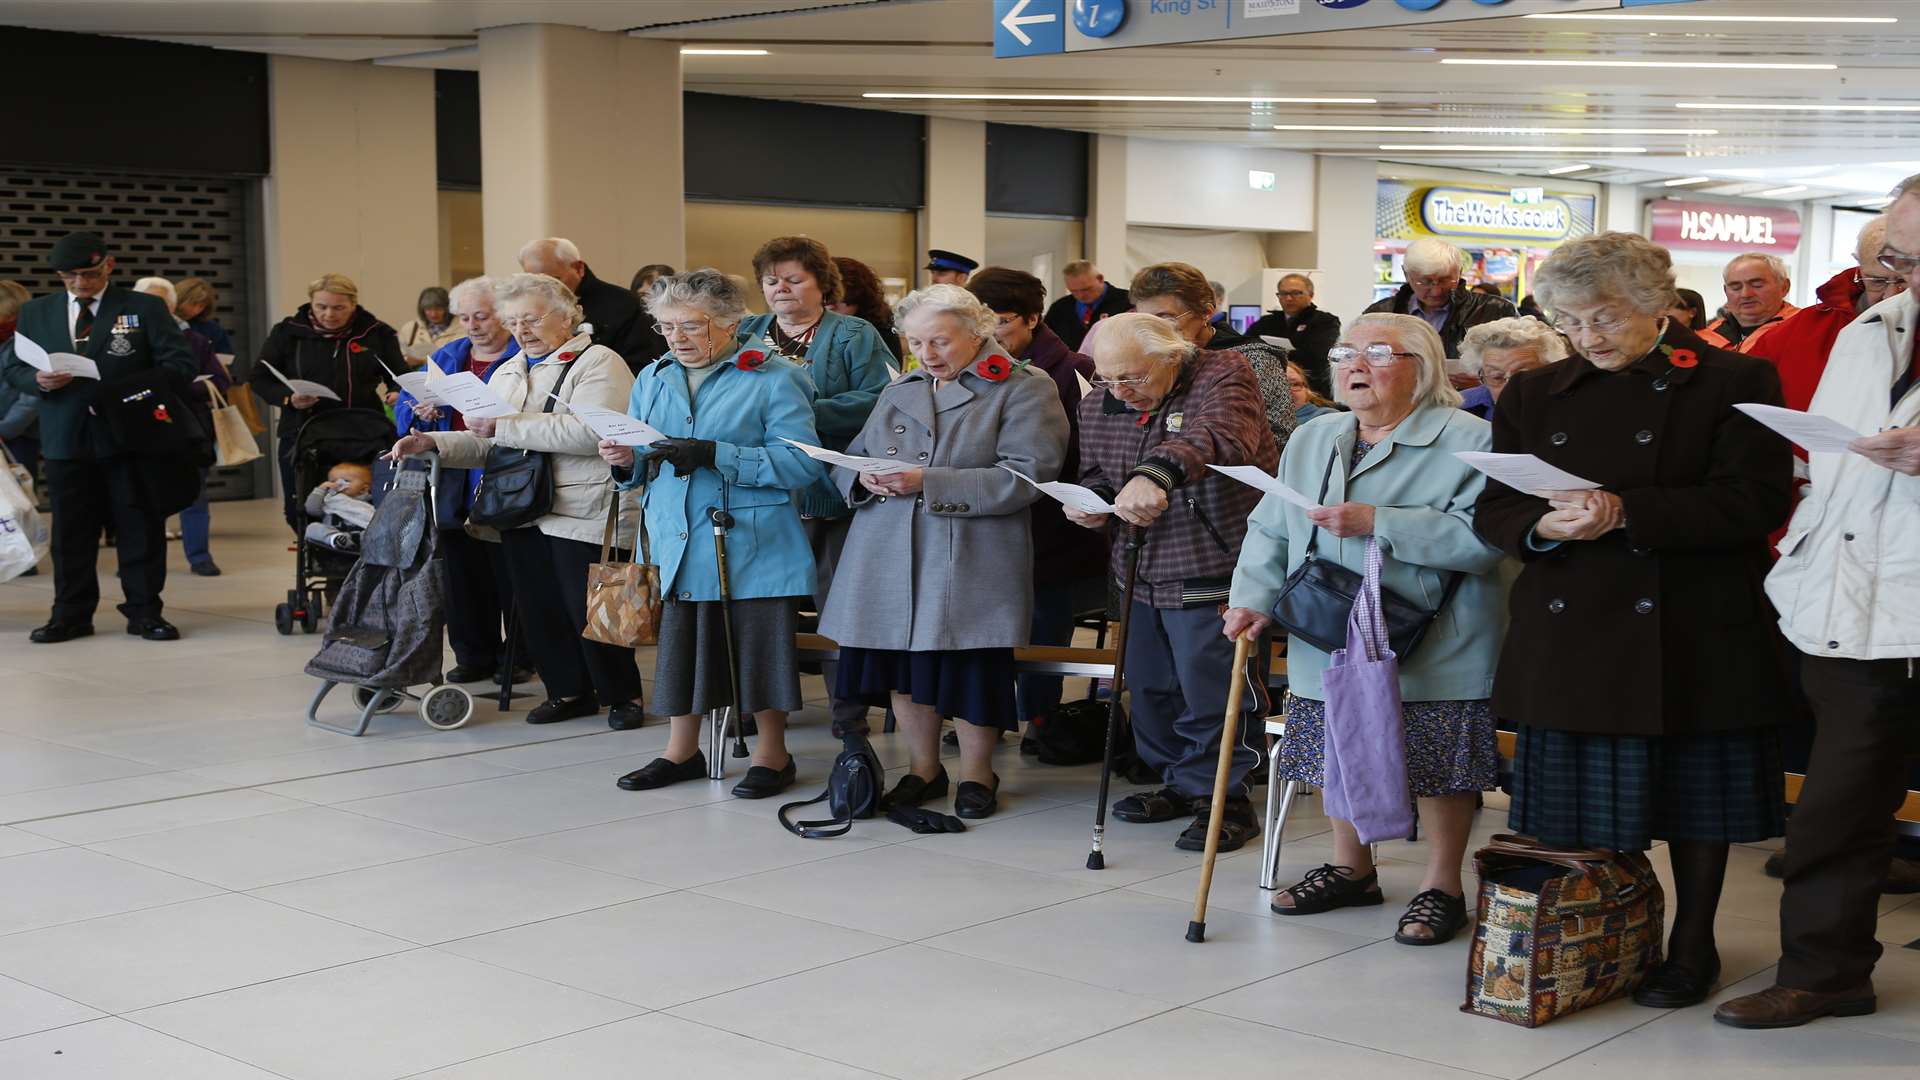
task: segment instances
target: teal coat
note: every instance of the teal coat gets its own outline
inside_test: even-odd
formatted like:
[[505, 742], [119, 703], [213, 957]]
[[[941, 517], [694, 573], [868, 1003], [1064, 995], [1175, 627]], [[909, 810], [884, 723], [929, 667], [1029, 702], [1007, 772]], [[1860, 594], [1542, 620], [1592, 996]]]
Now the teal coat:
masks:
[[[41, 392], [35, 380], [36, 371], [8, 349], [0, 363], [0, 377], [17, 390], [41, 398], [38, 412], [43, 456], [53, 460], [96, 460], [124, 453], [104, 422], [94, 415], [91, 407], [101, 385], [156, 367], [172, 374], [183, 391], [200, 373], [200, 365], [164, 301], [157, 297], [112, 285], [99, 296], [94, 326], [84, 354], [98, 363], [102, 380], [77, 378], [55, 392]], [[20, 309], [17, 330], [51, 353], [74, 351], [67, 316], [68, 295], [64, 290], [31, 300]]]
[[[888, 367], [893, 358], [876, 329], [864, 319], [828, 311], [822, 318], [803, 367], [812, 384], [814, 420], [820, 446], [842, 452], [860, 432], [889, 378]], [[824, 479], [797, 494], [801, 513], [809, 517], [843, 517], [852, 513], [831, 481]], [[772, 313], [748, 317], [738, 329], [739, 340], [771, 351]]]
[[[668, 436], [711, 440], [717, 443], [714, 468], [697, 468], [689, 478], [665, 464], [641, 497], [645, 526], [666, 596], [685, 601], [719, 600], [719, 580], [709, 509], [725, 505], [736, 521], [727, 538], [730, 593], [736, 599], [811, 596], [816, 572], [810, 548], [791, 494], [823, 480], [827, 470], [782, 438], [817, 444], [810, 387], [803, 371], [787, 360], [773, 355], [753, 371], [737, 367], [732, 356], [716, 362], [722, 367], [707, 378], [690, 404], [685, 369], [669, 355], [642, 368], [635, 381], [628, 411]], [[631, 475], [616, 476], [622, 489], [638, 486], [644, 473], [636, 466]]]
[[[1279, 479], [1311, 499], [1319, 495], [1330, 457], [1337, 456], [1322, 505], [1351, 501], [1373, 505], [1383, 556], [1382, 585], [1406, 599], [1429, 608], [1439, 604], [1450, 572], [1470, 574], [1430, 629], [1416, 654], [1399, 668], [1403, 702], [1488, 699], [1507, 621], [1506, 596], [1518, 566], [1480, 538], [1473, 528], [1474, 509], [1486, 477], [1454, 456], [1455, 452], [1491, 449], [1491, 425], [1459, 409], [1432, 405], [1417, 409], [1349, 475], [1359, 421], [1349, 412], [1318, 417], [1294, 431], [1280, 459]], [[1287, 576], [1303, 562], [1312, 527], [1303, 509], [1268, 494], [1254, 509], [1232, 582], [1229, 605], [1268, 614]], [[1293, 694], [1323, 701], [1322, 675], [1329, 656], [1296, 636], [1288, 639], [1288, 680]], [[1316, 556], [1362, 574], [1367, 539], [1338, 539], [1321, 530]]]

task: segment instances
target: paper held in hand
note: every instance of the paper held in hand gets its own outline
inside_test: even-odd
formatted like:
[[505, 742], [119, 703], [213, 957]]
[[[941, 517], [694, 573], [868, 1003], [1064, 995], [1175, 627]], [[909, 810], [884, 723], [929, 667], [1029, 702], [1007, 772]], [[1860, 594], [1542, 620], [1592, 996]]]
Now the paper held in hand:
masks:
[[905, 463], [892, 460], [843, 454], [788, 438], [782, 440], [794, 446], [813, 459], [829, 465], [845, 468], [868, 475], [885, 475], [906, 471], [912, 467]]
[[1509, 454], [1474, 452], [1456, 452], [1455, 456], [1490, 477], [1516, 490], [1541, 497], [1553, 491], [1597, 490], [1600, 485], [1555, 467], [1530, 454]]
[[341, 400], [338, 394], [329, 387], [317, 382], [301, 379], [290, 379], [267, 361], [261, 359], [260, 363], [295, 395], [314, 397], [337, 402]]
[[643, 420], [605, 408], [561, 401], [557, 396], [549, 394], [559, 403], [588, 425], [602, 439], [632, 447], [645, 447], [666, 437]]
[[1850, 444], [1863, 436], [1837, 421], [1825, 416], [1761, 404], [1740, 403], [1733, 407], [1810, 452], [1849, 453]]
[[1309, 498], [1255, 466], [1248, 465], [1236, 466], [1208, 465], [1215, 471], [1304, 509], [1319, 509], [1322, 505]]
[[25, 363], [43, 372], [68, 374], [80, 378], [100, 379], [99, 367], [94, 360], [79, 354], [67, 352], [49, 353], [26, 335], [16, 332], [13, 339], [16, 356]]
[[1091, 490], [1083, 486], [1066, 482], [1037, 482], [1002, 462], [999, 466], [1067, 507], [1088, 514], [1115, 513], [1116, 507]]
[[470, 418], [496, 418], [518, 414], [520, 410], [509, 404], [490, 387], [469, 370], [450, 374], [433, 382], [433, 391], [441, 401]]

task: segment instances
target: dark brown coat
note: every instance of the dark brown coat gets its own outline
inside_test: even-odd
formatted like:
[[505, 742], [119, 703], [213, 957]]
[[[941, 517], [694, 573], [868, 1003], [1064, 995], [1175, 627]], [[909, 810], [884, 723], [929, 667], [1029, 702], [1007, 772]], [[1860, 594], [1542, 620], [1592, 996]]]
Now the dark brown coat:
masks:
[[1788, 717], [1790, 697], [1774, 615], [1761, 589], [1769, 564], [1767, 537], [1789, 511], [1793, 459], [1787, 442], [1732, 407], [1741, 402], [1779, 404], [1782, 384], [1772, 364], [1711, 347], [1675, 324], [1662, 344], [1697, 354], [1697, 367], [1676, 367], [1659, 348], [1628, 370], [1606, 374], [1580, 356], [1516, 377], [1501, 397], [1493, 419], [1494, 452], [1532, 454], [1621, 496], [1628, 526], [1596, 541], [1564, 543], [1543, 554], [1528, 546], [1534, 524], [1550, 509], [1545, 501], [1490, 481], [1476, 508], [1476, 528], [1484, 538], [1525, 562], [1510, 598], [1511, 624], [1494, 682], [1496, 715], [1532, 727], [1588, 734], [1657, 736], [1768, 727]]

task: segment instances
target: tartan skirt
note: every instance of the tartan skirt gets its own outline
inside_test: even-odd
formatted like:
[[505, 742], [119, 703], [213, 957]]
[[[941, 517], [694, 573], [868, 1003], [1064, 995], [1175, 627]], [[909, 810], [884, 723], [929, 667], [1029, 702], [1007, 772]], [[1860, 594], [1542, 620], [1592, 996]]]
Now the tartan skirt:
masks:
[[1517, 734], [1509, 827], [1555, 847], [1645, 852], [1656, 839], [1718, 843], [1749, 843], [1784, 835], [1783, 768], [1777, 732], [1773, 729], [1665, 737], [1583, 735], [1521, 726]]

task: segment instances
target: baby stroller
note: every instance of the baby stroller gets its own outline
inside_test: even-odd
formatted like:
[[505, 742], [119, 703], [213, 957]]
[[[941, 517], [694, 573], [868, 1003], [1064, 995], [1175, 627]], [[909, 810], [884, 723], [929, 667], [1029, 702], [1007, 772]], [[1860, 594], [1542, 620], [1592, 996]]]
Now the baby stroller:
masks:
[[[434, 527], [440, 472], [439, 455], [428, 454], [426, 469], [399, 470], [364, 533], [360, 556], [341, 583], [327, 621], [322, 649], [306, 666], [307, 673], [324, 681], [309, 706], [307, 721], [311, 725], [354, 736], [364, 735], [374, 715], [394, 711], [410, 700], [418, 702], [420, 717], [432, 728], [447, 730], [465, 725], [474, 711], [473, 698], [463, 687], [442, 684], [441, 668], [445, 594], [444, 565], [437, 555], [438, 529]], [[342, 682], [355, 685], [354, 700], [361, 714], [352, 729], [322, 722], [316, 713], [329, 692]], [[419, 694], [407, 688], [425, 685]]]
[[369, 409], [341, 409], [320, 413], [307, 421], [294, 440], [294, 489], [287, 493], [290, 521], [296, 537], [295, 582], [284, 603], [275, 606], [275, 627], [281, 635], [291, 635], [296, 625], [309, 634], [319, 629], [324, 607], [354, 565], [354, 556], [308, 544], [303, 537], [309, 522], [304, 506], [304, 495], [326, 478], [329, 470], [342, 462], [369, 465], [397, 440], [393, 425], [383, 412]]

